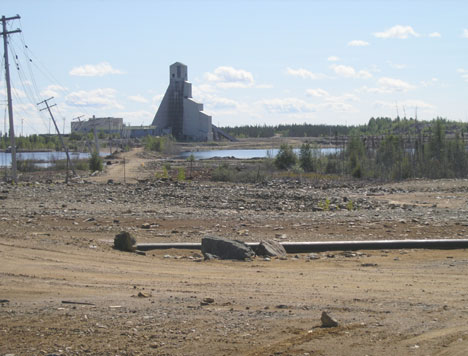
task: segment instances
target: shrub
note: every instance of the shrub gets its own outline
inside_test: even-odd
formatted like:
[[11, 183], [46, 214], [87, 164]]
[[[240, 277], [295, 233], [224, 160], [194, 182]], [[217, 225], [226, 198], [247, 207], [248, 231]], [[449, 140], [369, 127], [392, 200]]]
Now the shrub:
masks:
[[297, 156], [294, 152], [292, 146], [286, 144], [282, 144], [280, 147], [279, 151], [275, 159], [275, 164], [278, 169], [288, 169], [295, 165], [297, 162]]
[[309, 143], [304, 143], [301, 147], [300, 149], [299, 160], [300, 167], [305, 171], [303, 172], [310, 172], [314, 171], [314, 161], [311, 147]]
[[103, 161], [101, 157], [99, 155], [97, 151], [93, 151], [89, 160], [89, 168], [92, 172], [97, 171], [102, 171], [103, 169]]
[[178, 173], [177, 180], [180, 181], [185, 181], [186, 177], [185, 174], [185, 170], [183, 167], [178, 169]]
[[163, 136], [165, 137], [147, 136], [144, 139], [144, 141], [145, 149], [151, 151], [168, 153], [172, 152], [173, 148], [173, 140], [171, 137]]
[[267, 180], [267, 173], [261, 169], [261, 166], [256, 166], [242, 169], [239, 167], [231, 167], [226, 164], [222, 164], [215, 169], [211, 173], [211, 180], [216, 181], [230, 182], [239, 183], [239, 182], [246, 183], [254, 183], [263, 182]]

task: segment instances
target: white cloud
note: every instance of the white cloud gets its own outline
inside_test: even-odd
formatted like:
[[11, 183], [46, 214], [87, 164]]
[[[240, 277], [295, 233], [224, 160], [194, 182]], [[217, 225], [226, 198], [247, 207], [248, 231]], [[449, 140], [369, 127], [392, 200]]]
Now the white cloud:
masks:
[[73, 68], [70, 70], [69, 74], [73, 76], [87, 76], [89, 77], [102, 76], [110, 74], [123, 74], [123, 72], [117, 69], [114, 69], [109, 63], [105, 62], [101, 62], [101, 63], [94, 65], [89, 64]]
[[59, 85], [51, 84], [53, 85], [49, 85], [43, 90], [42, 90], [40, 94], [44, 97], [48, 97], [46, 98], [52, 97], [56, 97], [54, 98], [60, 97], [61, 93], [68, 90], [66, 87], [63, 87]]
[[392, 91], [402, 91], [404, 92], [415, 88], [414, 86], [402, 80], [393, 78], [385, 77], [381, 77], [378, 81], [381, 87]]
[[353, 47], [360, 47], [369, 46], [369, 43], [365, 41], [361, 40], [353, 40], [347, 43], [349, 44], [346, 45]]
[[303, 68], [293, 69], [289, 67], [287, 69], [286, 67], [286, 72], [288, 75], [300, 77], [304, 79], [314, 79], [312, 80], [320, 79], [324, 77], [324, 75], [320, 73], [314, 73], [307, 70]]
[[315, 111], [315, 106], [303, 100], [296, 98], [291, 97], [289, 98], [282, 98], [268, 99], [260, 101], [260, 103], [267, 112], [277, 114], [286, 114], [309, 113]]
[[205, 86], [202, 85], [198, 86], [193, 86], [193, 99], [205, 105], [203, 110], [211, 114], [231, 114], [236, 113], [240, 110], [242, 105], [236, 101], [232, 99], [219, 96], [212, 92], [211, 87], [206, 88]]
[[461, 68], [457, 70], [461, 75], [462, 79], [463, 79], [468, 82], [468, 70], [466, 69], [461, 69]]
[[336, 112], [346, 112], [348, 113], [357, 111], [355, 107], [352, 105], [345, 102], [337, 101], [327, 101], [327, 102], [319, 104], [318, 107], [320, 110], [324, 110]]
[[348, 78], [365, 79], [367, 79], [372, 77], [371, 73], [365, 70], [361, 70], [357, 71], [353, 67], [344, 65], [332, 65], [331, 67], [335, 72], [337, 75]]
[[154, 95], [151, 99], [151, 106], [154, 111], [155, 114], [156, 112], [159, 107], [162, 100], [164, 96], [164, 94], [156, 94], [158, 95]]
[[254, 88], [265, 89], [272, 89], [273, 87], [273, 85], [269, 84], [258, 84], [254, 86], [256, 87]]
[[[413, 99], [409, 99], [401, 102], [398, 102], [398, 105], [409, 109], [410, 108], [415, 108], [428, 111], [432, 111], [436, 109], [436, 106], [432, 104], [426, 102], [422, 100]], [[391, 110], [395, 110], [395, 102], [379, 101], [375, 101], [373, 104], [374, 107], [378, 109], [386, 108]]]
[[160, 103], [162, 100], [164, 96], [164, 94], [158, 94], [154, 96], [153, 95], [152, 102], [155, 103]]
[[386, 77], [383, 77], [378, 80], [379, 87], [373, 88], [363, 87], [362, 90], [371, 93], [386, 94], [396, 92], [406, 92], [410, 90], [415, 88], [415, 86], [408, 83], [404, 81], [399, 79]]
[[316, 97], [322, 98], [329, 97], [330, 94], [326, 91], [323, 89], [320, 88], [316, 89], [310, 89], [306, 90], [306, 95]]
[[440, 33], [438, 32], [432, 32], [434, 33], [430, 33], [428, 36], [432, 38], [440, 38], [442, 37]]
[[152, 121], [155, 113], [150, 112], [143, 110], [139, 110], [141, 111], [124, 112], [120, 112], [116, 113], [117, 118], [118, 117], [122, 117], [124, 119], [125, 123], [129, 123], [136, 126], [141, 125], [145, 126], [151, 124]]
[[[15, 97], [20, 98], [24, 98], [26, 97], [26, 93], [22, 90], [15, 88], [11, 88], [11, 90], [12, 96], [14, 101]], [[7, 93], [6, 89], [0, 89], [0, 94], [4, 97], [8, 96], [7, 95]]]
[[135, 102], [142, 103], [148, 103], [148, 100], [142, 96], [140, 95], [135, 95], [133, 96], [128, 96], [128, 99]]
[[435, 85], [437, 82], [438, 84], [438, 78], [431, 78], [430, 80], [422, 81], [421, 82], [421, 86], [425, 87], [429, 87]]
[[468, 29], [464, 29], [463, 32], [462, 37], [464, 38], [468, 38]]
[[339, 57], [335, 56], [331, 56], [327, 58], [327, 60], [332, 62], [339, 61], [340, 59]]
[[357, 110], [348, 102], [353, 101], [359, 101], [359, 99], [356, 95], [352, 94], [346, 94], [339, 96], [333, 96], [323, 89], [320, 88], [316, 89], [308, 89], [305, 94], [312, 97], [319, 98], [321, 102], [315, 106], [319, 110], [324, 110], [338, 112], [342, 112], [346, 111], [351, 112], [351, 111], [355, 112]]
[[115, 89], [107, 88], [98, 89], [87, 91], [82, 90], [80, 91], [73, 92], [66, 96], [66, 103], [71, 106], [76, 107], [105, 108], [112, 109], [123, 109], [123, 105], [119, 104], [115, 97], [116, 91]]
[[378, 38], [391, 38], [406, 39], [411, 36], [415, 37], [419, 37], [419, 34], [415, 32], [413, 28], [409, 26], [396, 25], [382, 32], [373, 33], [375, 34], [373, 35]]
[[215, 83], [218, 87], [225, 88], [243, 88], [250, 87], [254, 85], [254, 79], [252, 73], [242, 69], [236, 69], [232, 67], [226, 66], [220, 66], [211, 73], [205, 73], [205, 78], [210, 82]]

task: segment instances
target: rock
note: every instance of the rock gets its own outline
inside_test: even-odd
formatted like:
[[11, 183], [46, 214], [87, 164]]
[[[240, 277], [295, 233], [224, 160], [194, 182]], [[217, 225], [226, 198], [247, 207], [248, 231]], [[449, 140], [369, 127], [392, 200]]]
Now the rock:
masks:
[[149, 229], [151, 228], [151, 224], [149, 223], [143, 223], [141, 226], [142, 229]]
[[315, 253], [310, 253], [308, 256], [309, 259], [312, 260], [316, 260], [320, 259], [320, 255], [319, 255]]
[[210, 254], [211, 253], [204, 253], [203, 256], [204, 254], [204, 259], [207, 260], [213, 260], [218, 259], [218, 256]]
[[243, 260], [252, 258], [256, 255], [253, 250], [243, 242], [232, 240], [226, 238], [211, 236], [207, 236], [202, 239], [201, 250], [206, 259], [206, 254], [214, 255], [221, 259]]
[[140, 291], [137, 296], [137, 297], [142, 298], [147, 298], [151, 297], [151, 294], [150, 293], [142, 292]]
[[327, 313], [328, 312], [323, 311], [321, 317], [322, 327], [334, 327], [338, 326], [338, 321]]
[[255, 253], [260, 256], [271, 257], [279, 257], [284, 256], [286, 255], [286, 251], [282, 245], [279, 242], [271, 240], [262, 240], [259, 245], [255, 248]]
[[204, 306], [214, 303], [214, 299], [212, 298], [206, 297], [208, 298], [204, 298], [200, 303], [200, 305]]
[[131, 252], [135, 251], [136, 247], [136, 241], [134, 237], [128, 232], [127, 231], [123, 231], [121, 232], [115, 236], [114, 241], [114, 248], [121, 251], [127, 251]]

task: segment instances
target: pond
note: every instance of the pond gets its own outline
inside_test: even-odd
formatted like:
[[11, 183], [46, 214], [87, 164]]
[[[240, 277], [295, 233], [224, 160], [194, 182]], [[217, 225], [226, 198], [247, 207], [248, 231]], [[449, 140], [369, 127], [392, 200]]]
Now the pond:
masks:
[[[17, 161], [26, 160], [43, 161], [37, 166], [46, 167], [50, 166], [53, 161], [66, 159], [66, 153], [59, 151], [50, 151], [46, 152], [17, 152], [16, 157], [17, 157]], [[11, 152], [0, 152], [0, 167], [11, 167]], [[90, 157], [89, 153], [77, 152], [69, 152], [71, 160], [82, 159], [86, 159]]]
[[[231, 157], [239, 159], [244, 159], [274, 157], [278, 154], [279, 149], [233, 149], [229, 150], [219, 150], [199, 151], [193, 152], [187, 151], [182, 153], [179, 157], [184, 158], [188, 158], [192, 153], [196, 161], [197, 160], [209, 159], [216, 157], [224, 158]], [[329, 147], [327, 148], [323, 148], [311, 149], [315, 155], [328, 155], [337, 153], [342, 152], [340, 148]], [[300, 149], [294, 149], [295, 153], [299, 154]]]

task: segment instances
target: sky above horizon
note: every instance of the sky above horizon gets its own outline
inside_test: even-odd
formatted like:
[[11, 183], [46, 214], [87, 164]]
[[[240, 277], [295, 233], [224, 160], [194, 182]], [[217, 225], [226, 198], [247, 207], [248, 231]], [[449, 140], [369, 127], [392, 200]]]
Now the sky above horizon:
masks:
[[[204, 104], [204, 111], [212, 116], [214, 125], [225, 126], [290, 124], [295, 123], [356, 125], [367, 123], [371, 117], [414, 117], [416, 112], [419, 120], [430, 120], [438, 116], [468, 123], [468, 1], [222, 1], [192, 1], [106, 0], [100, 1], [2, 0], [1, 15], [11, 17], [20, 14], [21, 20], [8, 21], [8, 30], [20, 28], [23, 32], [9, 35], [10, 59], [16, 133], [24, 135], [53, 132], [48, 115], [38, 111], [37, 103], [52, 96], [53, 112], [60, 129], [69, 132], [72, 119], [78, 117], [121, 117], [129, 125], [150, 125], [169, 82], [169, 65], [178, 61], [188, 65], [188, 81], [193, 83], [193, 99]], [[0, 84], [2, 114], [8, 128], [4, 65], [2, 60]], [[5, 125], [0, 123], [0, 131], [4, 132]]]

